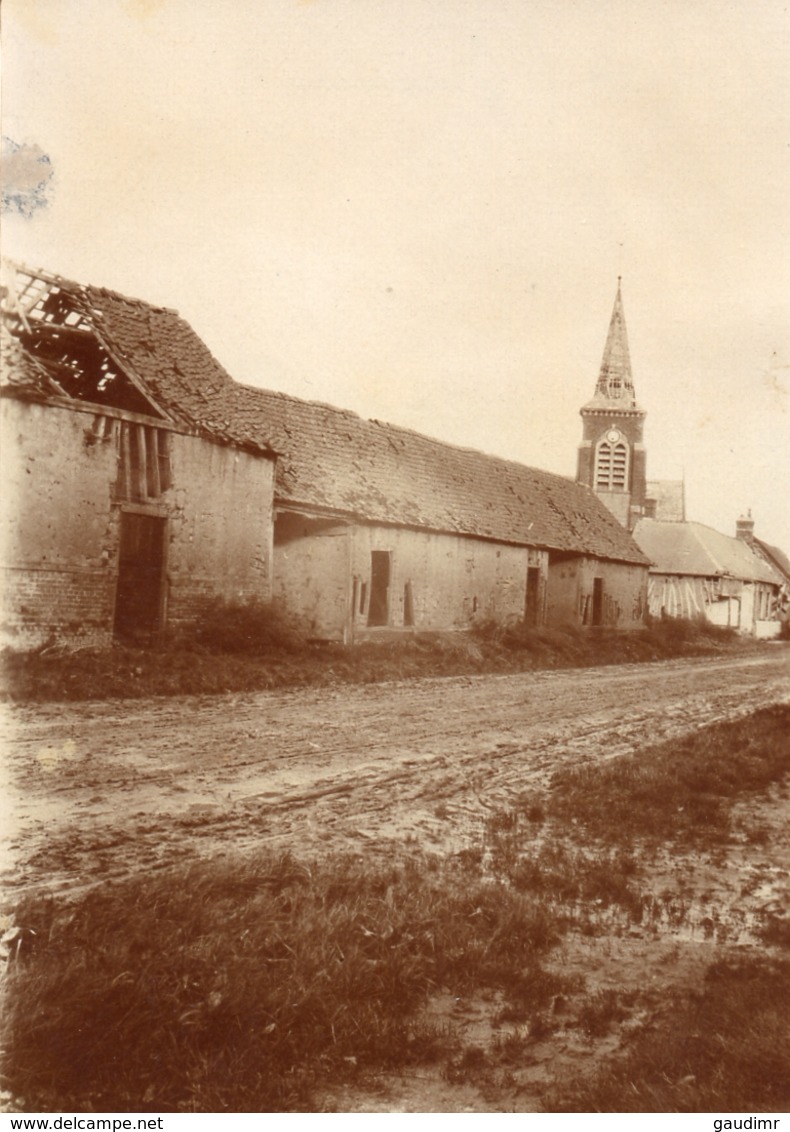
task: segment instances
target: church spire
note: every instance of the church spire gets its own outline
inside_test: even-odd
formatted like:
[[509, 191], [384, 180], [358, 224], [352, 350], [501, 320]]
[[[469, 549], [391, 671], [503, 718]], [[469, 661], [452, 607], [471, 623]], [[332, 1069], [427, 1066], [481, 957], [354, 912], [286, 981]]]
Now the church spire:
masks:
[[635, 405], [635, 392], [633, 382], [627, 334], [621, 292], [621, 277], [618, 276], [618, 285], [595, 393], [595, 400], [615, 401], [630, 406]]
[[581, 409], [583, 436], [579, 450], [577, 480], [591, 488], [625, 527], [631, 529], [646, 509], [646, 461], [643, 440], [644, 411], [636, 404], [621, 291], [621, 281], [618, 276], [618, 286], [594, 397]]

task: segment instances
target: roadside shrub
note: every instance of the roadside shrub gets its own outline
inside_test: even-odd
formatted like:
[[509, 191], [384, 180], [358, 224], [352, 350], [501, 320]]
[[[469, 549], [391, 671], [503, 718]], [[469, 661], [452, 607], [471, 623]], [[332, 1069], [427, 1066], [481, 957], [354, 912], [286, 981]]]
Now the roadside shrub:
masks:
[[296, 620], [288, 615], [275, 602], [264, 602], [253, 599], [244, 602], [231, 602], [220, 600], [213, 603], [202, 617], [194, 632], [194, 641], [212, 652], [253, 656], [261, 656], [273, 651], [295, 652], [304, 647], [305, 637]]
[[241, 692], [313, 685], [365, 683], [428, 677], [496, 673], [648, 662], [675, 656], [699, 656], [764, 648], [763, 644], [711, 626], [682, 624], [639, 631], [552, 629], [486, 623], [469, 632], [419, 632], [400, 639], [361, 642], [352, 646], [330, 642], [315, 647], [305, 629], [274, 603], [216, 603], [190, 632], [173, 634], [152, 649], [117, 644], [107, 649], [52, 647], [31, 651], [3, 650], [0, 654], [0, 697], [18, 701], [54, 701]]
[[690, 646], [704, 642], [727, 644], [738, 638], [737, 629], [712, 624], [703, 615], [692, 618], [664, 617], [659, 618], [648, 616], [646, 628], [643, 632], [658, 644], [662, 644], [667, 647]]

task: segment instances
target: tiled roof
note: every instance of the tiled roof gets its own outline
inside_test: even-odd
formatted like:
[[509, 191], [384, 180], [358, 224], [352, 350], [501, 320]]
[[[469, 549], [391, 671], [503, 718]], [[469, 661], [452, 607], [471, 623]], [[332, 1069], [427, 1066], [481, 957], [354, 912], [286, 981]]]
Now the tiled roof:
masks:
[[4, 325], [0, 324], [0, 387], [5, 392], [19, 396], [40, 397], [58, 395], [60, 391], [45, 371], [11, 334]]
[[326, 510], [375, 522], [420, 527], [646, 565], [637, 545], [590, 489], [570, 480], [472, 450], [454, 447], [396, 426], [365, 420], [349, 411], [235, 383], [178, 313], [95, 287], [83, 286], [50, 276], [50, 283], [66, 293], [125, 370], [172, 418], [232, 442], [277, 451], [276, 500], [283, 505]]
[[782, 581], [773, 569], [753, 552], [744, 540], [725, 535], [703, 524], [695, 522], [665, 522], [641, 518], [634, 529], [634, 539], [653, 564], [653, 572], [708, 577], [724, 576], [747, 581], [761, 581], [778, 584]]
[[324, 508], [380, 522], [421, 527], [638, 563], [646, 562], [631, 538], [591, 490], [568, 479], [470, 449], [452, 446], [397, 426], [360, 418], [354, 413], [278, 393], [237, 385], [228, 391], [233, 403], [230, 415], [247, 418], [252, 431], [257, 420], [268, 422], [285, 440], [285, 452], [277, 464], [276, 497], [281, 504]]

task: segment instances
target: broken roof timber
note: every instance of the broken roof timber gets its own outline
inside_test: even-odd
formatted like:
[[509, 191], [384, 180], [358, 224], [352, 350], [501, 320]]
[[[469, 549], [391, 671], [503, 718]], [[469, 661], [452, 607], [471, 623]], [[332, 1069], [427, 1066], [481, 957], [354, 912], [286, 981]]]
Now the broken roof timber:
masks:
[[[6, 282], [4, 309], [9, 326], [29, 355], [35, 356], [37, 342], [43, 350], [55, 334], [75, 336], [87, 332], [143, 403], [124, 405], [122, 396], [116, 398], [116, 408], [139, 412], [146, 404], [155, 418], [170, 421], [207, 438], [268, 456], [276, 455], [276, 445], [262, 432], [254, 435], [231, 420], [220, 424], [221, 414], [215, 411], [216, 393], [233, 381], [186, 322], [173, 310], [151, 305], [102, 288], [79, 284], [55, 275], [4, 263]], [[92, 373], [96, 397], [83, 389], [76, 390], [75, 400], [86, 400], [103, 407], [109, 399], [100, 388], [100, 374]], [[37, 316], [53, 293], [64, 298], [56, 318], [51, 306], [47, 318]], [[77, 327], [67, 324], [66, 308], [78, 313], [82, 322]], [[16, 298], [17, 287], [31, 300], [22, 308]], [[41, 286], [31, 287], [29, 281], [34, 280]]]

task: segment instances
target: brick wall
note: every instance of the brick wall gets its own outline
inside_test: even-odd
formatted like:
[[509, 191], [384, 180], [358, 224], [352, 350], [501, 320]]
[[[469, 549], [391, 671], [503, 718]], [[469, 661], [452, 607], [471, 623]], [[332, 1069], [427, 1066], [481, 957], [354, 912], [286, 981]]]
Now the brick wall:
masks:
[[18, 649], [37, 647], [49, 641], [68, 641], [74, 645], [100, 647], [109, 646], [112, 636], [112, 617], [115, 583], [114, 573], [108, 569], [102, 571], [5, 567], [2, 571], [3, 608], [2, 643]]
[[[4, 492], [0, 504], [0, 561], [3, 589], [0, 643], [21, 649], [52, 641], [78, 645], [105, 646], [111, 642], [116, 599], [122, 510], [141, 508], [119, 497], [117, 487], [120, 420], [107, 418], [97, 429], [95, 413], [4, 398], [0, 401]], [[156, 498], [144, 501], [144, 511], [166, 522], [166, 553], [162, 580], [162, 609], [170, 628], [198, 619], [205, 606], [215, 599], [269, 598], [271, 586], [273, 461], [191, 436], [173, 433], [170, 439], [171, 485]]]

